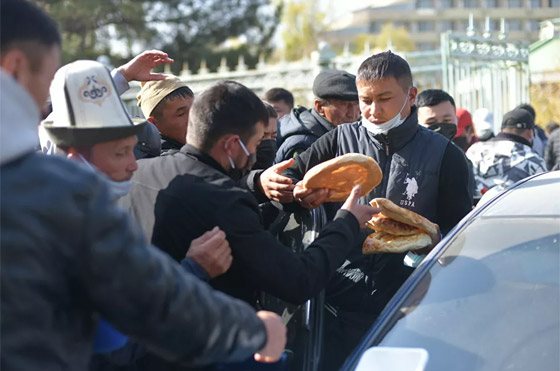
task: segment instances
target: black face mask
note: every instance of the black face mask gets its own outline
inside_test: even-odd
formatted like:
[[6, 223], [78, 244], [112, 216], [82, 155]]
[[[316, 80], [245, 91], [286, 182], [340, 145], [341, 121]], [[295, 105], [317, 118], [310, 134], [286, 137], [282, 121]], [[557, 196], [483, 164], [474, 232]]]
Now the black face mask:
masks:
[[430, 125], [429, 124], [429, 129], [442, 135], [450, 140], [453, 140], [457, 132], [457, 126], [456, 124], [446, 123], [438, 123]]
[[276, 139], [268, 139], [262, 141], [260, 145], [257, 147], [256, 154], [256, 162], [253, 167], [254, 170], [261, 169], [268, 169], [273, 163], [276, 155], [277, 149]]
[[462, 137], [457, 137], [453, 139], [453, 142], [460, 148], [461, 148], [465, 153], [468, 148], [470, 144], [471, 143], [468, 143], [467, 139], [468, 138], [460, 136]]

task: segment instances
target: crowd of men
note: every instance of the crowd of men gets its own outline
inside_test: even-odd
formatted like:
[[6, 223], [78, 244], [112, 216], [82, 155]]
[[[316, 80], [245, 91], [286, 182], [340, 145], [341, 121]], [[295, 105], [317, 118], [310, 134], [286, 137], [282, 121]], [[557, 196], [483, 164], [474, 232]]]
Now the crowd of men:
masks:
[[[538, 172], [560, 169], [560, 131], [554, 123], [547, 125], [548, 137], [535, 123], [535, 110], [522, 104], [503, 116], [500, 132], [494, 135], [492, 114], [485, 109], [472, 114], [456, 105], [449, 93], [434, 89], [417, 92], [408, 62], [390, 51], [369, 56], [354, 75], [345, 71], [325, 70], [317, 75], [312, 87], [315, 98], [312, 108], [294, 106], [294, 96], [284, 88], [272, 88], [262, 98], [236, 81], [221, 81], [196, 95], [179, 77], [151, 72], [158, 65], [174, 62], [164, 51], [146, 51], [112, 72], [95, 61], [77, 61], [60, 67], [61, 39], [56, 23], [39, 8], [25, 0], [4, 0], [1, 4], [0, 80], [1, 294], [1, 367], [7, 370], [43, 369], [114, 370], [254, 369], [266, 363], [285, 362], [286, 327], [278, 314], [263, 310], [263, 292], [292, 304], [302, 304], [324, 290], [326, 296], [322, 370], [337, 370], [423, 256], [440, 241], [435, 240], [410, 263], [406, 253], [363, 255], [360, 247], [368, 233], [363, 226], [379, 209], [369, 206], [370, 200], [382, 196], [437, 223], [443, 237], [484, 197]], [[362, 198], [357, 185], [344, 203], [326, 203], [329, 189], [304, 189], [300, 181], [311, 167], [346, 153], [362, 153], [375, 159], [383, 171], [383, 182]], [[268, 230], [279, 213], [303, 212], [325, 204], [329, 221], [320, 234], [302, 253], [295, 253]], [[131, 119], [120, 98], [133, 80], [142, 82], [137, 99], [144, 119]]]

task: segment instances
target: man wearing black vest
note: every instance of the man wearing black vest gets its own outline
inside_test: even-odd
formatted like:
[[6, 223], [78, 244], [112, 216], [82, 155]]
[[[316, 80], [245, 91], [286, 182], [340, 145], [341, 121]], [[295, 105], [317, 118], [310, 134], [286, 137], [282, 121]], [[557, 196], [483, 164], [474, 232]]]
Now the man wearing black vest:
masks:
[[[340, 155], [354, 152], [371, 156], [379, 163], [384, 175], [381, 184], [359, 201], [364, 204], [377, 197], [389, 198], [396, 204], [420, 214], [439, 225], [444, 235], [472, 209], [468, 186], [469, 173], [464, 154], [444, 137], [430, 130], [418, 125], [415, 101], [418, 89], [413, 85], [410, 67], [404, 59], [388, 51], [374, 55], [365, 60], [359, 68], [356, 80], [362, 117], [361, 121], [338, 126], [320, 138], [307, 150], [295, 159], [295, 164], [283, 173], [296, 184], [312, 166]], [[413, 269], [403, 264], [406, 254], [380, 254], [364, 256], [359, 249], [354, 249], [345, 262], [336, 272], [327, 287], [327, 306], [323, 370], [338, 369], [342, 363]], [[299, 183], [295, 185], [294, 194], [295, 201], [307, 209], [317, 207], [325, 201], [328, 190], [303, 190]], [[265, 192], [270, 185], [260, 179]]]

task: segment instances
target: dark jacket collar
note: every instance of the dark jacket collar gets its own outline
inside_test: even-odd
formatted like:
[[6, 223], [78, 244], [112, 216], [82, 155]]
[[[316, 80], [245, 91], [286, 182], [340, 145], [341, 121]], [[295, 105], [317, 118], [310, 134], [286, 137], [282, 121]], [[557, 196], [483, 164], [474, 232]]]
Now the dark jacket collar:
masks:
[[191, 145], [187, 144], [181, 148], [180, 152], [185, 155], [194, 158], [199, 161], [223, 173], [224, 175], [229, 176], [227, 172], [216, 160], [206, 153], [195, 147]]
[[417, 116], [417, 110], [416, 106], [413, 106], [410, 114], [403, 123], [399, 126], [395, 128], [390, 130], [387, 134], [380, 134], [373, 136], [380, 142], [388, 145], [391, 150], [394, 151], [398, 150], [405, 146], [415, 135], [419, 129], [418, 121]]
[[316, 120], [327, 132], [332, 130], [336, 127], [335, 126], [318, 113], [314, 108], [311, 109], [311, 114]]
[[496, 137], [491, 140], [494, 141], [510, 141], [522, 144], [531, 147], [531, 143], [526, 139], [525, 138], [518, 135], [512, 134], [510, 133], [500, 132]]
[[164, 150], [173, 149], [180, 150], [183, 145], [177, 141], [173, 139], [162, 134], [160, 134], [161, 138], [161, 149]]

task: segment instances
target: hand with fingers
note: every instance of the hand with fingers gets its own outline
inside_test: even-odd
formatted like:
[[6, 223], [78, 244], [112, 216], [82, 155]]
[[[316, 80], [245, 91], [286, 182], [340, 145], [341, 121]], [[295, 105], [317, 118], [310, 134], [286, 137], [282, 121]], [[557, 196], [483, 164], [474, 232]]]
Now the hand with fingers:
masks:
[[295, 159], [289, 159], [274, 165], [265, 171], [260, 175], [259, 182], [260, 186], [264, 193], [270, 200], [283, 203], [291, 203], [293, 200], [293, 193], [294, 185], [291, 179], [282, 175], [283, 171], [293, 165]]
[[266, 311], [260, 311], [256, 314], [263, 322], [265, 326], [267, 335], [267, 342], [264, 347], [255, 354], [254, 357], [257, 362], [269, 363], [278, 361], [282, 355], [287, 341], [287, 330], [285, 326], [282, 322], [281, 317], [275, 313]]
[[165, 80], [165, 74], [155, 73], [151, 73], [151, 70], [157, 66], [166, 63], [174, 63], [173, 59], [169, 58], [167, 53], [157, 50], [151, 50], [143, 52], [124, 65], [117, 68], [123, 75], [128, 82], [133, 80], [140, 81], [146, 81]]
[[296, 201], [303, 207], [310, 210], [318, 207], [328, 199], [329, 194], [329, 190], [325, 188], [319, 189], [308, 189], [304, 188], [301, 181], [295, 185], [293, 192], [293, 196]]
[[197, 263], [213, 278], [225, 273], [230, 267], [232, 263], [232, 259], [231, 250], [225, 233], [217, 227], [215, 227], [211, 230], [206, 232], [201, 236], [191, 242], [190, 247], [186, 255], [189, 258], [193, 260]]
[[361, 189], [359, 185], [353, 186], [353, 188], [349, 196], [341, 208], [342, 209], [350, 211], [354, 215], [358, 221], [361, 228], [364, 227], [366, 222], [371, 219], [374, 214], [381, 212], [380, 208], [369, 206], [371, 205], [362, 205], [357, 202], [360, 197]]

